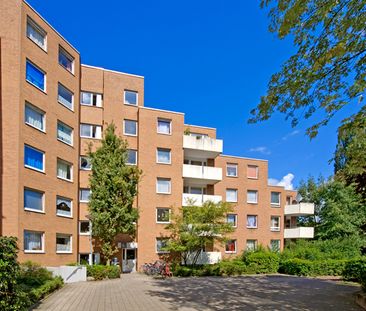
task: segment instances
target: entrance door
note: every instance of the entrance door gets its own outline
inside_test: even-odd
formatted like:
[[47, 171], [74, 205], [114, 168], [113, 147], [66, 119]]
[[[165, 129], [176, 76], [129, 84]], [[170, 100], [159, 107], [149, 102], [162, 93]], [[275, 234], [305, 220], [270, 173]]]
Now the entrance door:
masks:
[[129, 249], [125, 248], [123, 249], [122, 250], [122, 271], [125, 273], [136, 272], [136, 249]]

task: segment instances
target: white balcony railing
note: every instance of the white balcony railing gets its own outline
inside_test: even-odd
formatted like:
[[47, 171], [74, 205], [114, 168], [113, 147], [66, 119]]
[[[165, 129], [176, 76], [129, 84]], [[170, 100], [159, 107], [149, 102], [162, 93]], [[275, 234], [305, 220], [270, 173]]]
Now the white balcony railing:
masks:
[[187, 206], [192, 205], [201, 206], [204, 202], [211, 201], [215, 203], [222, 201], [222, 196], [216, 195], [205, 195], [197, 194], [183, 193], [182, 202], [182, 206]]
[[285, 206], [285, 215], [290, 216], [312, 215], [314, 214], [314, 203], [298, 203], [300, 204], [286, 205]]
[[[201, 252], [201, 253], [198, 258], [196, 264], [202, 265], [203, 264], [213, 264], [217, 263], [222, 260], [221, 259], [222, 257], [221, 252]], [[192, 264], [193, 259], [195, 255], [195, 252], [188, 257], [187, 264]]]
[[307, 238], [313, 238], [314, 236], [314, 228], [312, 227], [298, 227], [294, 228], [288, 228], [284, 229], [284, 238], [287, 239]]
[[223, 152], [223, 141], [219, 139], [215, 139], [208, 137], [183, 135], [183, 148], [186, 149], [190, 149], [196, 151], [205, 152], [211, 154], [211, 155], [207, 157], [214, 157]]
[[205, 183], [215, 183], [222, 180], [222, 168], [203, 166], [184, 164], [183, 167], [183, 177], [186, 178], [197, 180], [202, 180], [207, 182]]

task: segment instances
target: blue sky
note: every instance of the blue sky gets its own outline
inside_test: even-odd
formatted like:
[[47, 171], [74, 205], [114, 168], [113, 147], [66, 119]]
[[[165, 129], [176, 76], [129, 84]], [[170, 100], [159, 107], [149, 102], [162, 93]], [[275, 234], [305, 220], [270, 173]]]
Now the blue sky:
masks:
[[280, 40], [268, 31], [267, 12], [259, 8], [259, 1], [233, 0], [229, 2], [216, 0], [182, 1], [154, 0], [126, 1], [64, 0], [61, 4], [56, 1], [29, 0], [30, 4], [42, 15], [71, 43], [80, 51], [83, 63], [145, 76], [145, 106], [153, 107], [186, 113], [186, 123], [213, 127], [217, 128], [218, 138], [224, 139], [224, 154], [269, 159], [269, 177], [279, 180], [291, 172], [295, 177], [292, 182], [296, 186], [300, 180], [312, 175], [318, 176], [321, 172], [325, 177], [331, 175], [334, 167], [327, 163], [332, 157], [336, 143], [336, 129], [343, 116], [340, 112], [329, 125], [321, 130], [317, 138], [311, 141], [303, 134], [310, 122], [301, 122], [297, 128], [292, 128], [282, 115], [275, 115], [270, 121], [253, 125], [247, 124], [249, 112], [259, 101], [260, 96], [264, 94], [270, 77], [295, 50], [290, 40]]

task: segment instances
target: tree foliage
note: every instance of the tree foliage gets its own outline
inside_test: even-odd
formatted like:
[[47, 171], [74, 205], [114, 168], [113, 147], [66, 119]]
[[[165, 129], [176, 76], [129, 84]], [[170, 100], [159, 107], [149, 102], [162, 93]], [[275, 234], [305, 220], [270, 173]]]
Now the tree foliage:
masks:
[[196, 206], [192, 205], [181, 208], [177, 213], [172, 213], [172, 222], [166, 226], [170, 234], [165, 250], [179, 255], [178, 260], [183, 259], [185, 264], [189, 263], [195, 265], [201, 253], [207, 245], [211, 245], [217, 243], [223, 243], [227, 238], [227, 234], [234, 231], [233, 226], [227, 222], [226, 215], [232, 211], [231, 205], [224, 202], [214, 203], [209, 201], [200, 206]]
[[366, 16], [366, 2], [362, 0], [266, 0], [261, 0], [261, 7], [269, 7], [270, 26], [268, 30], [278, 34], [279, 38], [291, 37], [297, 50], [283, 65], [280, 71], [272, 75], [266, 95], [262, 97], [257, 108], [252, 110], [252, 118], [248, 121], [253, 123], [269, 119], [272, 114], [276, 111], [283, 113], [292, 120], [292, 125], [296, 126], [300, 118], [310, 118], [315, 112], [319, 113], [320, 121], [307, 129], [307, 133], [311, 138], [315, 136], [321, 126], [326, 125], [336, 112], [356, 98], [361, 99], [366, 86], [366, 36], [365, 32]]
[[112, 123], [106, 128], [100, 147], [93, 152], [90, 144], [88, 155], [91, 161], [92, 169], [90, 180], [91, 195], [89, 205], [89, 209], [92, 226], [92, 233], [101, 243], [101, 251], [108, 264], [110, 259], [117, 250], [114, 241], [117, 234], [124, 233], [132, 235], [135, 233], [135, 226], [138, 216], [137, 209], [132, 206], [137, 193], [137, 186], [141, 173], [136, 166], [130, 166], [126, 164], [127, 156], [127, 142], [115, 134], [116, 126]]

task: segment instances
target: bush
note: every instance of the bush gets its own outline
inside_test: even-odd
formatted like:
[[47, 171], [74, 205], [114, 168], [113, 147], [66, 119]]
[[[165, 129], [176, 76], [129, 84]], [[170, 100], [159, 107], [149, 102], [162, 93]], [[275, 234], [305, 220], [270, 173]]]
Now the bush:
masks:
[[46, 281], [41, 286], [31, 289], [29, 293], [29, 296], [33, 304], [34, 303], [35, 303], [42, 299], [54, 291], [62, 287], [63, 285], [63, 279], [59, 276], [58, 276], [54, 278]]
[[246, 273], [254, 273], [258, 274], [263, 273], [276, 273], [279, 268], [279, 257], [278, 253], [277, 253], [262, 249], [259, 249], [255, 251], [246, 252], [243, 254], [242, 259], [244, 263], [247, 267], [246, 268]]
[[218, 264], [219, 268], [219, 274], [222, 275], [230, 276], [233, 275], [240, 275], [246, 272], [247, 270], [247, 268], [243, 261], [239, 260], [223, 260]]
[[111, 266], [103, 265], [87, 265], [87, 276], [93, 277], [96, 281], [97, 280], [120, 278], [120, 267], [117, 265], [109, 265]]
[[27, 262], [22, 263], [20, 267], [20, 272], [18, 278], [18, 283], [31, 287], [35, 287], [40, 286], [44, 284], [48, 281], [53, 279], [52, 272], [48, 271], [47, 269], [42, 267], [37, 263], [36, 263], [29, 261], [25, 261]]
[[304, 259], [294, 258], [296, 259], [291, 259], [284, 261], [282, 261], [280, 265], [279, 272], [292, 275], [305, 276], [315, 276], [342, 275], [343, 272], [348, 261], [342, 260], [321, 260], [313, 261]]
[[[193, 275], [193, 272], [194, 268], [186, 266], [181, 266], [177, 265], [174, 270], [173, 275], [179, 277], [188, 277]], [[198, 273], [195, 275], [198, 276], [199, 276]]]
[[362, 259], [350, 261], [346, 264], [345, 268], [342, 275], [345, 280], [354, 281], [361, 283], [363, 290], [366, 291], [366, 258], [362, 258]]

